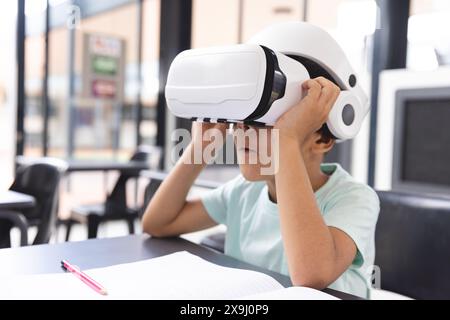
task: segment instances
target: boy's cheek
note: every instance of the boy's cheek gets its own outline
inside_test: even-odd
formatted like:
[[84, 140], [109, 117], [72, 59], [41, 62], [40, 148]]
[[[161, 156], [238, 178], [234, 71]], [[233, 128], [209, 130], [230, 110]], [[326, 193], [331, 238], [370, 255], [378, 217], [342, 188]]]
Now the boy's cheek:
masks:
[[277, 161], [272, 161], [267, 164], [255, 163], [257, 164], [252, 164], [241, 162], [239, 163], [241, 173], [247, 181], [264, 181], [271, 180], [277, 172], [279, 167]]
[[260, 181], [265, 180], [263, 176], [260, 174], [261, 170], [261, 166], [258, 164], [251, 165], [249, 164], [240, 164], [240, 169], [241, 173], [247, 181]]

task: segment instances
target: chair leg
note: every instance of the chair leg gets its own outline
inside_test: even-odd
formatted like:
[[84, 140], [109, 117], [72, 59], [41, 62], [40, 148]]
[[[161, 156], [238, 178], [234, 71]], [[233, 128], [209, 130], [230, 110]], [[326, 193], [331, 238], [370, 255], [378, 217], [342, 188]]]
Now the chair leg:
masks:
[[66, 232], [65, 241], [68, 242], [70, 237], [71, 230], [73, 225], [73, 222], [70, 218], [66, 223]]
[[0, 249], [6, 248], [10, 248], [11, 246], [10, 235], [10, 231], [12, 227], [12, 223], [11, 223], [8, 221], [0, 221]]
[[88, 239], [92, 239], [97, 237], [98, 229], [98, 228], [100, 224], [100, 220], [97, 216], [93, 215], [89, 215], [87, 221], [88, 235]]
[[135, 232], [135, 230], [134, 219], [127, 219], [128, 228], [129, 232], [129, 234], [134, 234]]

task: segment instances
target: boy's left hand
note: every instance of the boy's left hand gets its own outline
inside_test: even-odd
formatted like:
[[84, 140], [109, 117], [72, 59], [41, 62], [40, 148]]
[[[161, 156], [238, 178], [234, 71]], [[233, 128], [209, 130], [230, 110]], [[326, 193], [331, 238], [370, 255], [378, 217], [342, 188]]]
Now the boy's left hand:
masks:
[[302, 84], [302, 89], [307, 91], [306, 96], [297, 104], [284, 113], [276, 122], [274, 128], [279, 129], [280, 137], [285, 137], [294, 139], [298, 141], [302, 144], [310, 134], [320, 129], [327, 120], [330, 111], [339, 96], [340, 88], [330, 81], [321, 76], [317, 78], [308, 80]]

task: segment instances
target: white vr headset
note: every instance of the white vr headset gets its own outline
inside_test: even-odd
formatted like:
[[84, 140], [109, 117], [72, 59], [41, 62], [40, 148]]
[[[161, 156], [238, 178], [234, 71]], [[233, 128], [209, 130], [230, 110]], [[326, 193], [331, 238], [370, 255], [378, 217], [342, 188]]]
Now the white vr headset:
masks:
[[301, 89], [301, 85], [305, 80], [319, 76], [324, 76], [338, 85], [341, 92], [329, 115], [327, 125], [332, 134], [339, 140], [351, 139], [357, 134], [369, 109], [368, 101], [348, 60], [337, 42], [325, 31], [308, 23], [290, 22], [272, 26], [257, 34], [247, 44], [187, 50], [180, 53], [171, 64], [165, 90], [167, 105], [174, 115], [198, 121], [273, 125], [282, 114], [300, 101], [305, 94]]

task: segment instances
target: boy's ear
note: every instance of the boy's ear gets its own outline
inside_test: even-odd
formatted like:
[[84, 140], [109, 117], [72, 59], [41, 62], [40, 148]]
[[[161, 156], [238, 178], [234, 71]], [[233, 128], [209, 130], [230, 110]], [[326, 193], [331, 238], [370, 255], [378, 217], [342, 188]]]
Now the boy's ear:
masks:
[[333, 147], [335, 144], [335, 140], [333, 139], [329, 139], [325, 140], [323, 139], [321, 134], [316, 132], [313, 135], [314, 142], [312, 148], [315, 154], [316, 153], [325, 154], [329, 152]]

